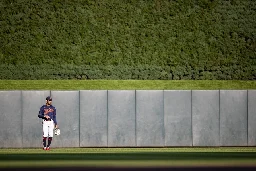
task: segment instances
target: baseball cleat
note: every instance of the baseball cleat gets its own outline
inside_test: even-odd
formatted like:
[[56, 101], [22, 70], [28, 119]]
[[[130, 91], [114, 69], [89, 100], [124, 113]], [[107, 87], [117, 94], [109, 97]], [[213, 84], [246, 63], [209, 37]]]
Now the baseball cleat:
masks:
[[50, 147], [47, 147], [46, 150], [50, 150]]
[[46, 146], [45, 148], [44, 146], [43, 150], [47, 150]]

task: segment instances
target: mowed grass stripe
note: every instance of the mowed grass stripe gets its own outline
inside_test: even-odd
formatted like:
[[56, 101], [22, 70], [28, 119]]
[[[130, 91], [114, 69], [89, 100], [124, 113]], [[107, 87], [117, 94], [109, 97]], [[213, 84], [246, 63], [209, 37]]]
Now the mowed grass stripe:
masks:
[[149, 167], [182, 166], [180, 167], [189, 166], [256, 166], [256, 147], [218, 147], [214, 148], [54, 148], [49, 151], [44, 151], [41, 149], [0, 149], [0, 168], [15, 167], [62, 167], [70, 166], [75, 167], [84, 166], [91, 167], [89, 166], [106, 167], [108, 166], [113, 167]]
[[225, 90], [234, 89], [242, 90], [245, 89], [256, 89], [256, 81], [246, 81], [232, 80], [228, 81], [222, 80], [224, 81], [218, 80], [0, 80], [0, 90], [192, 90], [190, 89], [197, 90], [210, 90], [227, 89]]
[[170, 160], [174, 161], [181, 160], [223, 160], [244, 159], [242, 160], [249, 159], [256, 159], [256, 153], [248, 152], [207, 152], [209, 153], [203, 152], [147, 152], [127, 153], [122, 153], [62, 153], [28, 154], [0, 154], [0, 161], [35, 161], [39, 160], [46, 161], [61, 161], [78, 160], [76, 161], [83, 160], [89, 161], [104, 160], [114, 160], [118, 161], [135, 160], [139, 161], [140, 160], [155, 160], [153, 161]]
[[125, 153], [123, 152], [127, 153], [148, 152], [256, 152], [256, 147], [209, 147], [205, 148], [189, 147], [190, 148], [183, 147], [181, 148], [172, 147], [168, 148], [53, 148], [49, 151], [44, 151], [40, 148], [4, 148], [0, 149], [0, 154], [8, 154], [15, 153], [13, 154], [29, 153], [33, 154], [34, 153], [43, 153], [41, 154], [50, 153]]
[[247, 167], [251, 166], [255, 167], [256, 165], [256, 160], [246, 160], [240, 159], [242, 160], [222, 160], [204, 161], [198, 160], [190, 161], [192, 160], [172, 161], [167, 160], [157, 161], [139, 161], [135, 160], [123, 161], [110, 160], [106, 161], [78, 161], [74, 160], [64, 161], [47, 161], [47, 162], [39, 160], [37, 161], [3, 161], [5, 162], [0, 161], [0, 168], [27, 168], [31, 167], [36, 168], [50, 168], [63, 167], [61, 168], [68, 167], [95, 167], [99, 168], [114, 167], [121, 167], [132, 168], [137, 167], [135, 168], [142, 167], [215, 167], [222, 167], [220, 166], [226, 167], [230, 166], [235, 167], [240, 167], [242, 166]]

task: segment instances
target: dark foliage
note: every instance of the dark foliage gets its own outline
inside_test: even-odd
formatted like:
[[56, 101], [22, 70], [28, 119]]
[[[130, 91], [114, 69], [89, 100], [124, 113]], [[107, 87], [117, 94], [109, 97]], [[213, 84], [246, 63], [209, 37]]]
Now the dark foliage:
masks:
[[132, 0], [46, 0], [0, 0], [0, 79], [196, 79], [215, 79], [256, 80], [256, 0], [146, 0], [142, 1]]

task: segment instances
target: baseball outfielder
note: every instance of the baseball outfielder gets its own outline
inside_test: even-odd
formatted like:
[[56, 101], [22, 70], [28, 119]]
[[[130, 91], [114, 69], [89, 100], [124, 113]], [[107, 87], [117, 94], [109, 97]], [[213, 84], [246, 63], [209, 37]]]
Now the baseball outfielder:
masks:
[[[46, 96], [46, 105], [44, 105], [41, 107], [39, 112], [38, 117], [43, 119], [43, 149], [46, 150], [50, 150], [50, 147], [53, 137], [54, 126], [56, 128], [58, 128], [56, 117], [56, 108], [50, 104], [52, 104], [52, 99], [49, 95], [47, 98]], [[48, 143], [46, 147], [46, 140], [48, 136]]]

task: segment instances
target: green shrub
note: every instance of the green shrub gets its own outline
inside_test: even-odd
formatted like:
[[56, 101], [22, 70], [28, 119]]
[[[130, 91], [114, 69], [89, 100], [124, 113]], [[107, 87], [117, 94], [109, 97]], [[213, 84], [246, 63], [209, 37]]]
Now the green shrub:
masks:
[[[70, 0], [44, 0], [40, 1], [32, 0], [0, 0], [0, 7], [0, 79], [150, 79], [222, 79], [255, 80], [256, 52], [256, 33], [255, 27], [256, 23], [256, 15], [255, 11], [256, 1], [250, 0], [230, 0], [226, 1], [216, 0], [187, 0], [171, 1], [167, 0], [127, 1], [114, 0], [108, 1]], [[48, 71], [43, 68], [47, 67], [51, 72], [50, 76]]]

